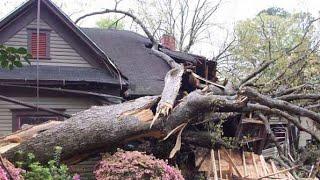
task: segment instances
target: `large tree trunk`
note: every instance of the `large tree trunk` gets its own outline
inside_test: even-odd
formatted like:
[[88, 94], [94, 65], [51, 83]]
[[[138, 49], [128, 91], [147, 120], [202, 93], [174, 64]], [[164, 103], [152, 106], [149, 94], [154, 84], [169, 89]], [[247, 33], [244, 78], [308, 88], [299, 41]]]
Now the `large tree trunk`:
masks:
[[[13, 148], [4, 153], [5, 157], [12, 159], [14, 153], [21, 149], [24, 152], [33, 152], [40, 161], [46, 161], [53, 157], [55, 146], [60, 146], [63, 148], [61, 157], [65, 160], [79, 154], [101, 151], [106, 151], [111, 148], [116, 147], [127, 141], [143, 137], [149, 137], [162, 138], [178, 126], [184, 123], [189, 123], [202, 122], [204, 117], [198, 115], [208, 112], [246, 112], [259, 111], [282, 116], [292, 122], [296, 123], [294, 118], [279, 110], [273, 107], [273, 105], [283, 101], [270, 99], [261, 95], [249, 88], [244, 88], [241, 92], [242, 95], [247, 94], [246, 99], [241, 96], [232, 96], [216, 95], [198, 90], [191, 93], [178, 102], [180, 103], [175, 106], [170, 114], [166, 117], [159, 117], [150, 130], [150, 125], [155, 115], [155, 110], [158, 105], [160, 97], [154, 96], [144, 97], [121, 104], [106, 106], [93, 107], [77, 114], [60, 124], [52, 128], [40, 133], [37, 130], [37, 135]], [[247, 103], [248, 99], [252, 99], [265, 105]], [[314, 135], [313, 131], [297, 126], [300, 129]], [[288, 109], [290, 113], [299, 115], [300, 111], [295, 111]], [[283, 107], [278, 108], [285, 109], [284, 107], [291, 107], [291, 104], [282, 104]], [[227, 114], [221, 113], [222, 117]], [[318, 136], [313, 136], [318, 140]], [[264, 103], [267, 101], [272, 103]]]
[[4, 155], [10, 159], [13, 157], [14, 153], [21, 149], [24, 152], [33, 152], [40, 161], [45, 161], [53, 157], [55, 146], [59, 146], [63, 147], [62, 160], [78, 154], [81, 154], [105, 147], [107, 149], [115, 146], [127, 138], [149, 131], [149, 122], [153, 119], [153, 114], [150, 108], [155, 105], [158, 100], [158, 97], [144, 97], [131, 102], [109, 106], [96, 106], [81, 112], [53, 128], [45, 131], [30, 140], [22, 142], [20, 145], [9, 150]]
[[[214, 107], [216, 111], [233, 111], [242, 109], [244, 104], [240, 104], [233, 100], [229, 100], [222, 96], [204, 94], [200, 91], [196, 91], [191, 93], [186, 97], [182, 101], [179, 105], [175, 107], [171, 114], [167, 117], [159, 118], [150, 130], [150, 124], [155, 114], [152, 110], [156, 107], [160, 97], [145, 97], [141, 98], [121, 104], [106, 106], [93, 107], [77, 114], [53, 128], [45, 131], [39, 134], [30, 140], [26, 141], [4, 153], [5, 157], [12, 159], [14, 153], [21, 149], [24, 152], [33, 152], [40, 161], [45, 161], [53, 157], [55, 146], [62, 146], [62, 159], [67, 159], [78, 154], [82, 154], [101, 149], [106, 150], [119, 145], [123, 142], [144, 136], [150, 136], [158, 138], [162, 138], [173, 129], [179, 125], [188, 122], [198, 116], [199, 113], [208, 112]], [[198, 117], [197, 121], [202, 121]]]

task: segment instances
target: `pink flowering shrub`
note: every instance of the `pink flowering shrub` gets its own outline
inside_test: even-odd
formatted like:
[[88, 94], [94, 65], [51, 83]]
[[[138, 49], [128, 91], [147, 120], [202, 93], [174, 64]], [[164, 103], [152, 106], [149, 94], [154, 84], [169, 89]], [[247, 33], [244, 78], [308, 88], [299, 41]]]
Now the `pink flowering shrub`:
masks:
[[118, 151], [113, 155], [104, 159], [98, 163], [95, 169], [94, 173], [97, 180], [103, 180], [126, 179], [130, 180], [143, 179], [150, 179], [173, 180], [184, 180], [183, 176], [182, 176], [180, 171], [169, 165], [164, 161], [155, 158], [154, 156], [143, 153], [136, 151]]
[[21, 173], [23, 170], [19, 168], [15, 168], [9, 161], [5, 160], [6, 167], [8, 171], [8, 172], [7, 172], [3, 166], [0, 166], [0, 180], [9, 180], [10, 178], [9, 174], [7, 173], [9, 172], [10, 174], [13, 179], [14, 180], [21, 180], [23, 179], [21, 175]]
[[4, 169], [0, 166], [0, 180], [8, 180], [7, 174]]

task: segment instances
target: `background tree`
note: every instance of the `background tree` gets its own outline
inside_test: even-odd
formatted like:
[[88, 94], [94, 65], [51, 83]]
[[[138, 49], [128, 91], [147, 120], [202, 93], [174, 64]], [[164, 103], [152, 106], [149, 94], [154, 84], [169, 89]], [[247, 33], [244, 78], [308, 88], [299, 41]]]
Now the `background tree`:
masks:
[[[238, 81], [259, 67], [270, 62], [274, 62], [262, 73], [254, 79], [259, 84], [272, 84], [272, 89], [277, 89], [281, 85], [295, 86], [306, 83], [315, 83], [319, 77], [316, 72], [320, 68], [319, 63], [319, 54], [318, 50], [319, 44], [319, 38], [317, 38], [314, 22], [317, 20], [307, 13], [301, 13], [291, 14], [279, 8], [270, 8], [260, 12], [255, 18], [238, 22], [235, 28], [236, 42], [229, 51], [232, 55], [223, 60], [220, 64], [221, 69], [231, 79]], [[268, 89], [270, 86], [266, 86]]]
[[120, 20], [124, 18], [115, 19], [107, 18], [102, 18], [96, 22], [96, 24], [99, 28], [108, 29], [116, 29], [120, 30], [124, 29], [124, 23], [121, 21]]
[[158, 40], [164, 34], [168, 34], [173, 35], [176, 39], [177, 45], [177, 49], [180, 51], [189, 52], [194, 45], [204, 38], [206, 33], [208, 32], [211, 27], [215, 25], [213, 21], [213, 14], [217, 11], [221, 4], [221, 0], [219, 1], [198, 0], [194, 1], [188, 0], [164, 0], [160, 1], [156, 0], [137, 0], [138, 6], [135, 12], [140, 18], [146, 26], [154, 35]]

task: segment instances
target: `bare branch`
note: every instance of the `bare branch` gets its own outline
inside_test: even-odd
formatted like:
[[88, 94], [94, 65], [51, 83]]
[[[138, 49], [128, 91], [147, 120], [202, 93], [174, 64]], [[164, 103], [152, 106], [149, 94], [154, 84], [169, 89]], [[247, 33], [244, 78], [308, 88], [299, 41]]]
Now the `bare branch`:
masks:
[[302, 116], [308, 117], [317, 122], [318, 123], [320, 123], [320, 114], [314, 112], [301, 107], [287, 102], [285, 101], [273, 99], [267, 96], [260, 94], [255, 90], [251, 88], [247, 87], [241, 89], [239, 93], [243, 95], [248, 97], [250, 99], [259, 103], [263, 105], [265, 105], [271, 108], [276, 108], [280, 110], [290, 112], [290, 113]]
[[132, 20], [140, 26], [152, 43], [153, 45], [157, 45], [158, 44], [156, 40], [154, 38], [152, 34], [143, 23], [142, 21], [141, 21], [135, 16], [131, 13], [124, 11], [118, 10], [104, 9], [106, 10], [91, 13], [84, 15], [78, 18], [75, 22], [76, 25], [79, 21], [80, 21], [87, 17], [96, 15], [110, 13], [114, 13], [123, 14], [131, 18], [132, 18]]
[[262, 66], [261, 66], [256, 70], [249, 75], [240, 82], [239, 87], [240, 87], [253, 78], [262, 72], [266, 69], [273, 63], [276, 61], [274, 60], [270, 61], [269, 61], [262, 64]]
[[293, 93], [294, 92], [302, 90], [303, 88], [307, 88], [311, 86], [307, 84], [301, 84], [303, 85], [294, 86], [296, 87], [289, 88], [285, 90], [275, 93], [274, 96], [280, 97], [281, 96]]
[[320, 100], [320, 94], [289, 94], [291, 95], [286, 95], [278, 97], [277, 99], [283, 100], [286, 101], [300, 100], [305, 99], [316, 100], [314, 101], [319, 100]]
[[218, 55], [213, 58], [213, 59], [217, 61], [221, 58], [221, 59], [227, 57], [225, 56], [221, 56], [227, 52], [236, 40], [236, 37], [234, 36], [233, 40], [232, 40], [220, 51]]

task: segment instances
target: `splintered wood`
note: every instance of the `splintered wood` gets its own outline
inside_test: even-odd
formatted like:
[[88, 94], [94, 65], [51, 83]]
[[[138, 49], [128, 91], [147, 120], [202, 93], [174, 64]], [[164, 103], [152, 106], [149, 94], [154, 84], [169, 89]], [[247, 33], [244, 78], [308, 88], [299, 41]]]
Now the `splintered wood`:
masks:
[[47, 130], [56, 126], [59, 124], [61, 124], [61, 121], [50, 121], [46, 122], [36, 126], [30, 126], [26, 128], [13, 133], [9, 135], [4, 137], [0, 137], [0, 154], [3, 153], [12, 148], [19, 145], [19, 144], [32, 138], [36, 136], [41, 132]]
[[195, 155], [196, 160], [195, 163], [196, 166], [200, 172], [205, 172], [208, 179], [265, 179], [273, 178], [282, 179], [294, 179], [292, 175], [288, 171], [292, 169], [279, 169], [275, 166], [274, 162], [266, 162], [263, 156], [259, 155], [249, 152], [242, 152], [234, 150], [229, 150], [223, 149], [213, 150], [202, 148], [197, 148]]

